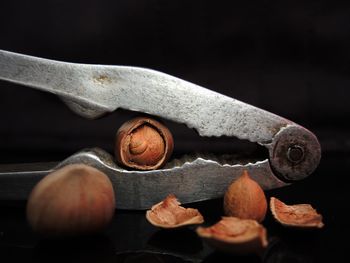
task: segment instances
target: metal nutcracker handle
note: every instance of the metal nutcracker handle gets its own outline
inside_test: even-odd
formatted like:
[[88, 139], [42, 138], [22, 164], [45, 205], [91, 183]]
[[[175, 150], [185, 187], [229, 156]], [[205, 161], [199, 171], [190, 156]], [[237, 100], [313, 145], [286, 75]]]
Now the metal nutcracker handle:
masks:
[[[186, 125], [196, 130], [200, 136], [223, 136], [234, 137], [257, 143], [267, 148], [269, 153], [268, 160], [262, 160], [268, 167], [269, 172], [258, 176], [260, 164], [256, 164], [252, 172], [259, 182], [264, 185], [263, 181], [268, 177], [279, 183], [271, 183], [264, 188], [272, 188], [305, 178], [313, 172], [320, 162], [321, 150], [319, 142], [314, 134], [296, 123], [269, 112], [178, 78], [153, 70], [135, 67], [92, 65], [62, 62], [24, 55], [0, 50], [0, 79], [5, 80], [52, 93], [60, 96], [70, 109], [83, 117], [93, 119], [114, 111], [119, 108], [146, 113]], [[230, 167], [233, 175], [238, 176], [239, 169]], [[197, 197], [190, 200], [204, 199], [208, 197]], [[155, 171], [147, 174], [163, 172]], [[129, 172], [123, 170], [121, 174]]]

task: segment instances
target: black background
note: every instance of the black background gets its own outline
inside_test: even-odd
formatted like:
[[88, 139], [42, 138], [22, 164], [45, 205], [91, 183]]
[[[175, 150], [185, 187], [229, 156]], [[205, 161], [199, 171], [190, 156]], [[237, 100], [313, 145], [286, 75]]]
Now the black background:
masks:
[[[339, 239], [342, 232], [348, 229], [343, 212], [348, 207], [345, 183], [349, 159], [350, 144], [348, 123], [350, 114], [349, 100], [350, 68], [350, 4], [346, 1], [166, 1], [157, 0], [143, 1], [130, 0], [118, 1], [21, 1], [13, 0], [0, 2], [0, 49], [64, 61], [84, 63], [140, 66], [154, 69], [176, 76], [275, 113], [299, 123], [315, 133], [322, 144], [323, 158], [320, 167], [311, 178], [294, 186], [273, 192], [292, 202], [312, 202], [324, 214], [327, 228], [324, 232], [297, 235], [277, 229], [284, 238], [312, 246], [298, 262], [318, 262], [322, 260], [345, 260], [345, 252]], [[93, 121], [83, 119], [73, 113], [55, 96], [0, 80], [0, 163], [56, 160], [58, 161], [83, 148], [98, 146], [112, 152], [114, 134], [122, 122], [135, 114], [120, 110], [101, 119]], [[22, 234], [31, 240], [31, 233], [26, 227], [21, 208], [3, 208], [7, 215], [1, 218], [2, 243], [14, 250], [25, 247], [30, 251], [36, 239], [23, 245], [10, 245]], [[174, 134], [176, 147], [175, 153], [187, 152], [194, 145], [200, 148], [205, 142], [182, 125], [168, 123]], [[135, 243], [122, 249], [141, 249], [143, 242]], [[122, 212], [127, 218], [141, 218], [141, 214]], [[134, 229], [131, 225], [124, 228], [123, 237], [131, 234], [124, 229]], [[207, 211], [216, 204], [201, 205]], [[113, 238], [111, 244], [123, 243]], [[223, 256], [214, 254], [210, 260]], [[114, 221], [114, 230], [120, 228]], [[22, 228], [24, 233], [12, 230]], [[198, 139], [198, 144], [192, 142]]]

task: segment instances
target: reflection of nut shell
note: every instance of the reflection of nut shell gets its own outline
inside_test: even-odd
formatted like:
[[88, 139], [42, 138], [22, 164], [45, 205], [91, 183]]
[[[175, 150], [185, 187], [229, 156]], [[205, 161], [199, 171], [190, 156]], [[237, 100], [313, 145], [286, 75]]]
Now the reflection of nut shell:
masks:
[[150, 118], [144, 117], [138, 117], [123, 124], [119, 129], [116, 136], [115, 153], [116, 159], [118, 163], [124, 166], [140, 170], [153, 170], [162, 167], [169, 159], [172, 153], [174, 145], [172, 135], [168, 129], [168, 128], [159, 122]]

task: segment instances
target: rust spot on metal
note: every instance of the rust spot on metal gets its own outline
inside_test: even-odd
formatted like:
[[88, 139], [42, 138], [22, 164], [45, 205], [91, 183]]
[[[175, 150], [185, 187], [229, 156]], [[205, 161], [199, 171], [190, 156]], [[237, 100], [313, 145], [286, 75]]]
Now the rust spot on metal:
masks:
[[112, 82], [109, 76], [105, 75], [100, 75], [93, 77], [93, 81], [100, 84], [107, 84]]
[[274, 136], [283, 128], [287, 127], [290, 123], [286, 122], [287, 123], [279, 123], [276, 125], [269, 127], [268, 127], [271, 132]]

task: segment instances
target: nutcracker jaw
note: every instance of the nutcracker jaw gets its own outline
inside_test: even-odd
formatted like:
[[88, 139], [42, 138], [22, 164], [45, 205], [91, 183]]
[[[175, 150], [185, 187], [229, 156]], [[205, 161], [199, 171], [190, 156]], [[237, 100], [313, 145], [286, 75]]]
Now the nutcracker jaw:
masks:
[[233, 137], [260, 144], [268, 149], [268, 156], [260, 161], [242, 164], [229, 164], [200, 157], [194, 158], [185, 158], [163, 169], [151, 171], [128, 171], [117, 166], [109, 154], [99, 149], [83, 150], [55, 166], [35, 171], [16, 169], [6, 166], [0, 167], [0, 199], [25, 199], [35, 183], [53, 169], [69, 163], [86, 163], [104, 171], [113, 182], [117, 195], [117, 207], [128, 209], [145, 209], [160, 201], [169, 193], [173, 193], [184, 203], [192, 202], [215, 198], [222, 196], [228, 184], [241, 174], [243, 170], [248, 170], [253, 178], [265, 189], [277, 188], [304, 178], [311, 174], [318, 165], [321, 157], [321, 149], [318, 141], [314, 134], [291, 121], [266, 111], [175, 77], [156, 71], [142, 68], [132, 67], [76, 64], [50, 60], [18, 54], [0, 50], [0, 79], [13, 82], [59, 95], [73, 111], [84, 117], [93, 119], [120, 108], [149, 114], [186, 125], [198, 132], [200, 136]]

